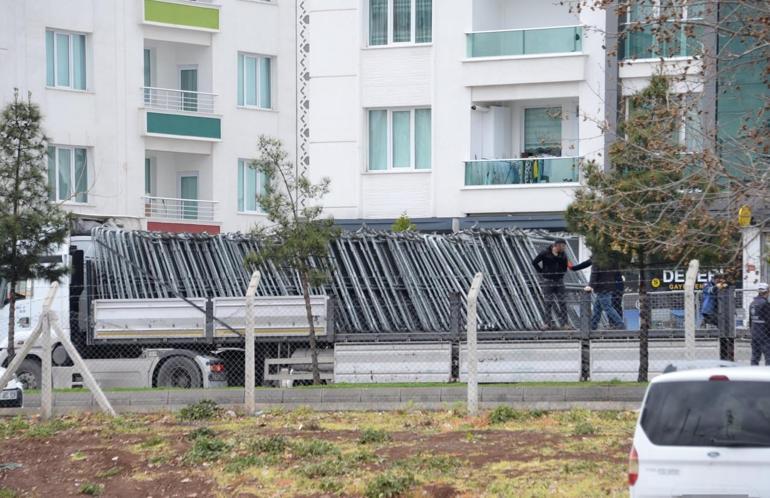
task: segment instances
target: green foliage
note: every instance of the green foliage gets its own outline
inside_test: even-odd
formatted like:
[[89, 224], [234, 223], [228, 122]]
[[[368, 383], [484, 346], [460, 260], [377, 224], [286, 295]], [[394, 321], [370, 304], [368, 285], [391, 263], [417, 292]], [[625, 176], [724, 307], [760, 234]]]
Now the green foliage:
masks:
[[367, 484], [364, 495], [367, 498], [393, 498], [405, 495], [416, 483], [415, 478], [410, 474], [401, 475], [390, 472], [379, 474], [379, 475]]
[[413, 232], [417, 231], [417, 227], [411, 220], [408, 216], [406, 212], [403, 212], [400, 217], [396, 219], [392, 225], [391, 230], [393, 232]]
[[276, 455], [284, 453], [289, 446], [289, 444], [284, 436], [271, 436], [267, 437], [260, 437], [248, 443], [248, 448], [253, 452]]
[[216, 437], [216, 433], [208, 427], [199, 427], [192, 431], [187, 435], [187, 440], [195, 440], [201, 438], [212, 438]]
[[402, 460], [397, 461], [393, 467], [406, 470], [410, 470], [440, 474], [444, 475], [452, 473], [459, 467], [461, 462], [457, 457], [445, 455], [433, 455], [421, 453], [412, 457]]
[[261, 457], [256, 455], [242, 455], [235, 457], [225, 465], [225, 472], [234, 474], [238, 474], [248, 468], [258, 466], [264, 464], [265, 460]]
[[338, 480], [334, 478], [325, 478], [320, 481], [319, 487], [322, 492], [336, 494], [342, 491], [343, 487], [342, 483]]
[[114, 466], [110, 468], [103, 471], [98, 472], [96, 475], [97, 478], [106, 478], [113, 477], [119, 474], [120, 472], [120, 468], [116, 466]]
[[35, 438], [51, 438], [59, 432], [67, 430], [75, 426], [74, 422], [69, 421], [62, 419], [54, 419], [48, 422], [42, 422], [31, 426], [27, 432], [27, 436]]
[[28, 429], [29, 425], [27, 421], [20, 416], [17, 416], [10, 419], [4, 421], [0, 421], [0, 437], [4, 438], [12, 436]]
[[0, 498], [18, 498], [19, 494], [15, 491], [9, 488], [1, 487], [0, 488]]
[[587, 421], [579, 421], [575, 426], [572, 434], [577, 436], [592, 435], [596, 434], [597, 430], [594, 425]]
[[358, 441], [361, 444], [377, 444], [385, 442], [390, 440], [391, 436], [385, 431], [371, 428], [367, 428], [362, 431]]
[[293, 454], [300, 458], [336, 455], [340, 455], [340, 449], [335, 445], [329, 442], [321, 440], [310, 440], [300, 439], [292, 442], [290, 446]]
[[219, 439], [206, 437], [201, 437], [194, 440], [192, 448], [185, 455], [184, 460], [189, 463], [209, 462], [218, 460], [230, 447], [226, 442]]
[[336, 458], [332, 459], [317, 462], [302, 465], [298, 470], [300, 474], [310, 479], [315, 479], [331, 477], [343, 475], [347, 472], [347, 467], [342, 460]]
[[177, 418], [182, 421], [193, 421], [208, 420], [218, 416], [221, 410], [215, 401], [205, 399], [182, 408], [178, 413]]
[[79, 489], [79, 493], [84, 495], [95, 496], [100, 496], [104, 490], [104, 486], [98, 483], [94, 483], [86, 482], [81, 485]]
[[140, 443], [140, 448], [147, 449], [152, 448], [160, 445], [164, 443], [164, 437], [157, 435], [155, 435]]
[[[38, 106], [30, 101], [21, 100], [16, 91], [13, 101], [4, 108], [0, 120], [0, 210], [0, 281], [8, 282], [11, 289], [16, 289], [16, 284], [25, 280], [40, 278], [56, 282], [69, 270], [61, 265], [43, 264], [39, 257], [53, 253], [65, 240], [69, 227], [69, 215], [56, 204], [49, 201], [49, 192], [46, 168], [46, 139], [41, 128], [42, 117]], [[16, 292], [9, 292], [8, 354], [11, 358], [14, 354], [15, 310]], [[6, 289], [1, 289], [2, 295], [6, 295]]]
[[489, 420], [491, 424], [503, 424], [509, 421], [522, 421], [540, 418], [546, 415], [547, 412], [540, 410], [516, 410], [509, 406], [505, 405], [500, 405], [491, 411], [489, 415]]

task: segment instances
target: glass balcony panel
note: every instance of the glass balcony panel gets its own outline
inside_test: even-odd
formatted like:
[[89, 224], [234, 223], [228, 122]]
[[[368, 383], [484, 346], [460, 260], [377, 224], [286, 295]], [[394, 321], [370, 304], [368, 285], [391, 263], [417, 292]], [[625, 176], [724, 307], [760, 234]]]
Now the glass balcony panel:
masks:
[[507, 185], [565, 183], [575, 183], [579, 181], [579, 157], [560, 157], [554, 158], [500, 159], [496, 160], [469, 161], [465, 163], [465, 186], [484, 186]]
[[468, 34], [468, 58], [532, 55], [552, 53], [573, 53], [582, 51], [582, 28], [577, 26], [563, 27], [537, 29], [478, 32]]

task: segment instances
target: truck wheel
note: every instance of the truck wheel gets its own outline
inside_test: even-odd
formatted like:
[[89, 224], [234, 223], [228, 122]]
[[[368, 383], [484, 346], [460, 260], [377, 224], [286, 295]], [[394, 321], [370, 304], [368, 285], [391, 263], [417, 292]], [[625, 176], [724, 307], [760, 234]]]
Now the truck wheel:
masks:
[[62, 344], [58, 344], [53, 348], [52, 355], [52, 361], [55, 366], [69, 366], [73, 364], [66, 350]]
[[39, 361], [27, 358], [22, 361], [16, 372], [17, 379], [22, 385], [25, 390], [40, 388], [41, 382], [41, 365]]
[[202, 388], [202, 376], [200, 370], [193, 360], [182, 356], [175, 356], [168, 359], [159, 367], [157, 377], [156, 386], [168, 388]]

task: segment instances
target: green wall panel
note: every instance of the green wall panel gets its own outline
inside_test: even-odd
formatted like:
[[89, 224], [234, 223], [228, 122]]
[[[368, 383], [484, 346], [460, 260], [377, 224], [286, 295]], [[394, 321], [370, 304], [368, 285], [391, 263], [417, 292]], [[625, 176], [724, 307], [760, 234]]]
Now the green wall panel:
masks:
[[147, 132], [152, 133], [183, 136], [216, 139], [221, 139], [221, 119], [217, 118], [150, 112], [147, 113]]
[[167, 2], [159, 0], [145, 0], [144, 3], [145, 20], [153, 22], [219, 30], [219, 9], [213, 8], [201, 7]]

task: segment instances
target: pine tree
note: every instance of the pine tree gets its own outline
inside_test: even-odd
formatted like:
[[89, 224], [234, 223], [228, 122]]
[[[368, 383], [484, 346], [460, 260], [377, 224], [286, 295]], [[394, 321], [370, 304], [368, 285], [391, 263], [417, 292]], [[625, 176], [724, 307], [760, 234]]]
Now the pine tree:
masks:
[[5, 107], [0, 118], [0, 279], [8, 283], [7, 292], [9, 311], [8, 334], [8, 357], [15, 355], [14, 347], [16, 290], [17, 284], [27, 279], [38, 279], [57, 280], [68, 270], [64, 267], [41, 263], [40, 257], [52, 253], [65, 241], [69, 229], [68, 215], [57, 205], [50, 202], [46, 171], [46, 139], [41, 129], [41, 114], [39, 108], [29, 100], [21, 100], [16, 90], [13, 102]]
[[317, 339], [311, 310], [310, 290], [327, 282], [328, 274], [318, 262], [327, 260], [330, 241], [339, 234], [332, 217], [322, 217], [323, 208], [320, 203], [329, 190], [330, 181], [327, 177], [315, 184], [289, 160], [280, 140], [260, 136], [258, 143], [259, 158], [253, 164], [266, 178], [265, 193], [257, 198], [272, 226], [255, 228], [255, 233], [265, 238], [264, 250], [252, 260], [256, 262], [267, 261], [277, 265], [287, 265], [297, 272], [304, 300], [309, 329], [309, 339], [314, 384], [320, 384]]
[[727, 215], [720, 207], [725, 198], [725, 190], [713, 173], [713, 157], [706, 151], [689, 150], [679, 139], [687, 104], [682, 96], [672, 95], [667, 77], [658, 75], [653, 77], [649, 85], [630, 99], [631, 107], [619, 125], [619, 135], [625, 137], [611, 144], [609, 152], [612, 168], [606, 172], [595, 164], [587, 164], [585, 188], [578, 191], [566, 214], [570, 229], [585, 236], [595, 248], [614, 248], [636, 267], [639, 273], [640, 318], [640, 354], [639, 381], [646, 381], [648, 374], [648, 343], [651, 314], [647, 285], [647, 271], [652, 263], [685, 261], [696, 257], [703, 263], [723, 262], [737, 255], [738, 230], [733, 217]]

